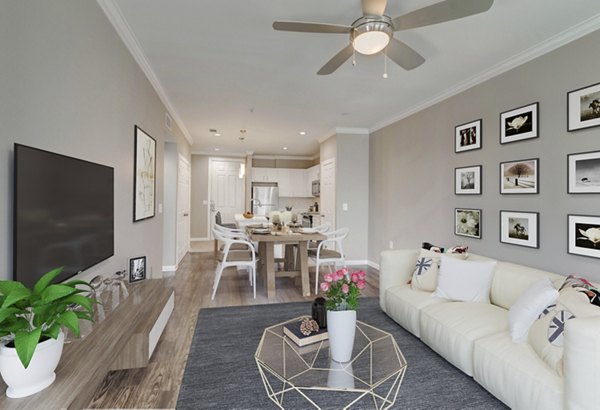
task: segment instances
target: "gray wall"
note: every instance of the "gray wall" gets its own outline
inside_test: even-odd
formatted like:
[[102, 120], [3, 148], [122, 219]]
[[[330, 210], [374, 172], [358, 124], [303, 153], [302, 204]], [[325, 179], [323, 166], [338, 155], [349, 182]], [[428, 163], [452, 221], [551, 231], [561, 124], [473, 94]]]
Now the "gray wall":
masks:
[[[132, 223], [134, 124], [139, 125], [157, 140], [157, 208], [163, 197], [163, 149], [165, 108], [150, 84], [95, 1], [0, 1], [0, 55], [2, 70], [0, 77], [0, 121], [1, 127], [0, 150], [0, 279], [12, 277], [12, 178], [13, 146], [16, 142], [111, 166], [115, 168], [115, 255], [82, 275], [88, 278], [98, 273], [109, 274], [126, 267], [130, 257], [146, 255], [150, 275], [161, 276], [163, 249], [163, 214], [142, 222]], [[189, 147], [176, 127], [172, 131], [180, 151], [189, 157]]]
[[[337, 143], [336, 152], [336, 228], [349, 227], [350, 231], [344, 243], [344, 250], [349, 260], [367, 260], [368, 250], [369, 168], [369, 135], [337, 134], [335, 139]], [[342, 207], [344, 203], [348, 205], [348, 210], [344, 211]]]
[[207, 211], [208, 213], [208, 206], [203, 204], [203, 201], [208, 199], [208, 183], [209, 157], [202, 155], [192, 155], [191, 168], [192, 175], [191, 180], [191, 238], [207, 238], [208, 220]]
[[164, 149], [164, 196], [163, 207], [164, 211], [163, 218], [163, 267], [168, 266], [175, 266], [177, 257], [177, 194], [178, 184], [177, 182], [179, 157], [176, 144], [167, 142]]
[[324, 162], [329, 159], [336, 158], [337, 154], [337, 148], [336, 135], [333, 136], [324, 141], [320, 145], [320, 162]]
[[[599, 128], [570, 133], [566, 131], [566, 92], [599, 82], [600, 55], [597, 51], [600, 38], [598, 31], [470, 89], [447, 100], [373, 133], [370, 142], [369, 259], [377, 263], [380, 251], [388, 248], [388, 241], [393, 240], [396, 248], [416, 248], [425, 240], [446, 245], [467, 244], [472, 252], [565, 274], [577, 273], [600, 281], [599, 260], [567, 254], [567, 213], [600, 215], [600, 195], [567, 195], [566, 190], [566, 168], [567, 154], [600, 149]], [[499, 243], [499, 210], [540, 211], [540, 250]], [[540, 157], [540, 195], [499, 195], [499, 162]], [[499, 113], [537, 101], [540, 105], [539, 112], [540, 117], [539, 138], [503, 145], [499, 145]], [[454, 167], [483, 164], [483, 196], [454, 196]], [[482, 240], [454, 236], [453, 214], [455, 207], [481, 208], [483, 212]], [[454, 126], [479, 118], [483, 119], [483, 149], [454, 154]]]

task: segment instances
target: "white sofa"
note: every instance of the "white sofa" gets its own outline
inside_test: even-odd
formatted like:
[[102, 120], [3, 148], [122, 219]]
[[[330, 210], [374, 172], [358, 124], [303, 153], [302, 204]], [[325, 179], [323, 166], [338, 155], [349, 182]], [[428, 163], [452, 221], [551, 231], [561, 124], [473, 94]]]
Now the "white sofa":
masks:
[[[511, 306], [527, 287], [543, 276], [549, 276], [556, 286], [560, 286], [566, 277], [560, 275], [506, 262], [498, 261], [494, 274], [490, 295], [491, 304], [450, 301], [433, 297], [431, 293], [412, 289], [408, 282], [411, 278], [420, 250], [395, 250], [382, 252], [380, 262], [380, 305], [384, 312], [403, 327], [421, 340], [455, 366], [470, 376], [497, 398], [513, 409], [599, 409], [600, 405], [597, 395], [600, 388], [600, 319], [574, 319], [567, 322], [565, 333], [564, 366], [564, 377], [560, 376], [543, 361], [527, 343], [513, 343], [508, 331], [508, 313]], [[467, 260], [490, 260], [484, 257], [471, 254]]]

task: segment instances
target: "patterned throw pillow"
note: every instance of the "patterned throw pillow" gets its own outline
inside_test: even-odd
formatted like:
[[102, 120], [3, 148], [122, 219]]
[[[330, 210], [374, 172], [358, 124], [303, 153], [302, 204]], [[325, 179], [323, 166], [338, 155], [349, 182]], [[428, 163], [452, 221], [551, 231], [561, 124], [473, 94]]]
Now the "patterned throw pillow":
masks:
[[600, 316], [600, 309], [592, 304], [584, 293], [577, 291], [574, 287], [567, 286], [562, 289], [557, 302], [547, 307], [531, 327], [529, 331], [528, 341], [539, 357], [561, 376], [563, 375], [564, 330], [567, 321], [577, 317], [583, 317]]
[[422, 249], [417, 260], [411, 281], [411, 287], [414, 289], [432, 292], [436, 289], [438, 282], [438, 273], [442, 254], [465, 260], [469, 255], [466, 253], [467, 247], [457, 246], [446, 250], [446, 253], [442, 253], [436, 250], [444, 248], [441, 248], [432, 246], [430, 250]]

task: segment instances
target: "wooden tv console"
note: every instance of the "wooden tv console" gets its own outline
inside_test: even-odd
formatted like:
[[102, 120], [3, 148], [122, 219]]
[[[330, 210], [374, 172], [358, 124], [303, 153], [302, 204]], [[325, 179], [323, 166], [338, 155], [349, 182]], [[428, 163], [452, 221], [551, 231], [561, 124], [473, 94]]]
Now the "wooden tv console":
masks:
[[0, 380], [0, 409], [81, 409], [87, 406], [109, 371], [146, 366], [174, 308], [174, 289], [168, 285], [168, 279], [152, 279], [128, 286], [129, 294], [112, 312], [107, 313], [104, 320], [95, 324], [91, 333], [82, 339], [65, 344], [62, 356], [56, 372], [56, 380], [52, 385], [37, 394], [22, 399], [10, 399], [5, 396], [6, 385]]

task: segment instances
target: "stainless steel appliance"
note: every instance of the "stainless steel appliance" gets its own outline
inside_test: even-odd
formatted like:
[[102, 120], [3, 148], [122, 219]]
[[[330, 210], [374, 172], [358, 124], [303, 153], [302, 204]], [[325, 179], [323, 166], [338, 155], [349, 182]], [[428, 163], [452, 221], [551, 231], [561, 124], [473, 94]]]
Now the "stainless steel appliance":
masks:
[[315, 180], [313, 181], [312, 182], [312, 196], [317, 197], [321, 196], [320, 195], [320, 180]]
[[270, 212], [279, 210], [279, 192], [277, 183], [266, 183], [254, 182], [252, 185], [252, 212], [256, 215], [268, 215]]

